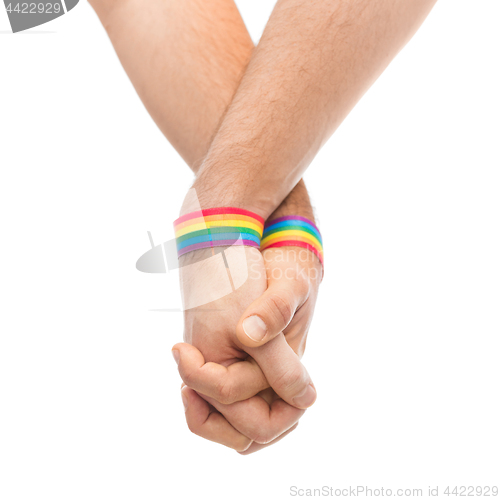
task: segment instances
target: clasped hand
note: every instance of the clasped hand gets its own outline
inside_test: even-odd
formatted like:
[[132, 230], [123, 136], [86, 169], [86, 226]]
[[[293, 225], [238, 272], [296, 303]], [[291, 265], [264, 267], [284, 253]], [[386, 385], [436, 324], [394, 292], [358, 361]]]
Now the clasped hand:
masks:
[[[262, 251], [249, 247], [232, 248], [229, 270], [233, 282], [245, 281], [241, 286], [227, 295], [206, 304], [185, 310], [184, 343], [175, 344], [172, 351], [183, 381], [181, 392], [189, 428], [195, 434], [230, 447], [241, 453], [250, 453], [275, 442], [294, 429], [307, 408], [316, 400], [316, 390], [308, 373], [300, 360], [303, 354], [322, 275], [321, 264], [314, 254], [295, 247], [273, 248]], [[189, 304], [190, 298], [205, 293], [207, 297], [224, 277], [216, 259], [210, 259], [212, 248], [181, 257], [181, 287], [185, 304]], [[193, 260], [198, 260], [200, 265], [190, 265]]]

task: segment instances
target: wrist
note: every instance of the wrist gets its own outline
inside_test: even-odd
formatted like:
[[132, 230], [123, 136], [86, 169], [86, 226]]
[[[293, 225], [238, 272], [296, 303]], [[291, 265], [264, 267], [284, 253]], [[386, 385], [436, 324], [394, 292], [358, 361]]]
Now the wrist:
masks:
[[316, 222], [308, 191], [302, 178], [290, 193], [269, 217], [267, 220], [270, 221], [284, 216], [288, 216], [292, 215], [304, 217], [315, 223]]
[[203, 165], [200, 169], [194, 183], [193, 188], [199, 203], [199, 208], [203, 209], [215, 207], [233, 207], [245, 209], [255, 213], [264, 219], [268, 218], [280, 204], [286, 194], [282, 194], [281, 190], [272, 188], [272, 182], [267, 181], [264, 176], [258, 175], [251, 170], [235, 166], [230, 168], [218, 168], [212, 163]]

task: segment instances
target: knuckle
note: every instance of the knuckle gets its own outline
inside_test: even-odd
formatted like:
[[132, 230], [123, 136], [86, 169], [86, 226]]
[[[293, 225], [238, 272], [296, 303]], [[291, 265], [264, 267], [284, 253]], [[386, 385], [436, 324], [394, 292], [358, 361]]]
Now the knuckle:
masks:
[[272, 385], [272, 386], [280, 391], [291, 393], [295, 393], [306, 387], [307, 383], [307, 378], [301, 366], [296, 365], [283, 371], [283, 372], [279, 374]]
[[274, 322], [280, 327], [284, 328], [290, 321], [292, 317], [294, 312], [292, 306], [287, 298], [281, 295], [274, 293], [268, 296], [266, 305], [269, 313]]
[[180, 375], [184, 382], [187, 386], [191, 386], [195, 383], [196, 379], [196, 372], [192, 370], [187, 370], [189, 371], [184, 370], [180, 370]]
[[231, 382], [227, 377], [222, 379], [217, 383], [216, 388], [216, 392], [217, 396], [216, 397], [217, 401], [225, 405], [233, 404], [237, 399], [236, 389]]

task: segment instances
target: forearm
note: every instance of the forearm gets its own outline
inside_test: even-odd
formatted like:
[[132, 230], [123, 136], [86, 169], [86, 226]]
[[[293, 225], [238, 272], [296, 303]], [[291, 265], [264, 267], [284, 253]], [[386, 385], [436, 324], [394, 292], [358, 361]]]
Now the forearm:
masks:
[[112, 0], [89, 0], [107, 32], [121, 62], [144, 105], [162, 132], [192, 169], [196, 170], [206, 153], [223, 114], [232, 98], [251, 55], [254, 46], [233, 0], [129, 0], [123, 3]]
[[[340, 124], [361, 97], [420, 26], [436, 0], [294, 0], [278, 0], [258, 46], [254, 51], [245, 75], [215, 137], [195, 183], [203, 206], [217, 204], [240, 204], [257, 212], [265, 218], [277, 207], [297, 182], [320, 148]], [[204, 191], [202, 186], [210, 186], [210, 191]]]
[[[113, 0], [89, 0], [105, 27], [123, 66], [148, 111], [160, 129], [190, 167], [196, 173], [209, 148], [224, 115], [237, 89], [255, 47], [233, 0], [150, 0], [146, 3], [137, 0], [120, 3]], [[303, 181], [288, 195], [287, 204], [279, 207], [279, 216], [292, 214], [312, 218], [312, 209]], [[199, 190], [205, 192], [208, 188], [204, 186]]]
[[268, 218], [269, 221], [283, 216], [292, 215], [297, 215], [307, 218], [313, 222], [315, 222], [315, 217], [314, 212], [307, 189], [303, 180], [301, 179], [291, 192], [285, 198], [278, 207]]

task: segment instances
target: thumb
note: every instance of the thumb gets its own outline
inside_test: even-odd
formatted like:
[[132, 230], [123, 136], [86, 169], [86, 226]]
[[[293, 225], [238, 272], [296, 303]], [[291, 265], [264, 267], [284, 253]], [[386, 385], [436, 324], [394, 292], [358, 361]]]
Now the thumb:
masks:
[[257, 347], [267, 343], [284, 330], [291, 321], [297, 310], [306, 300], [310, 290], [302, 280], [278, 280], [270, 282], [266, 291], [250, 305], [240, 319], [236, 328], [236, 334], [239, 341], [247, 347]]

